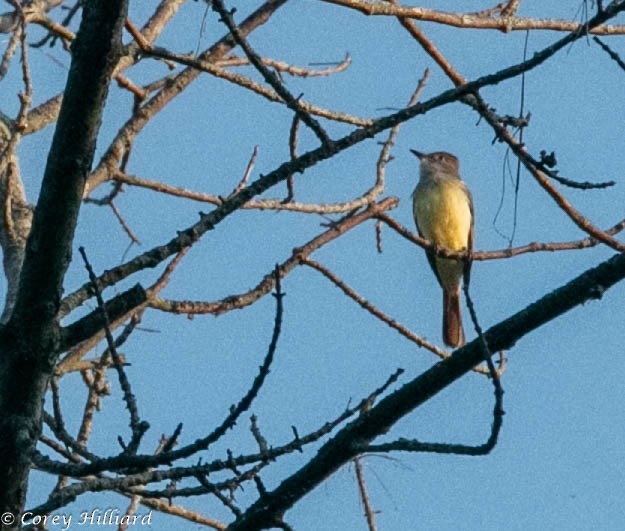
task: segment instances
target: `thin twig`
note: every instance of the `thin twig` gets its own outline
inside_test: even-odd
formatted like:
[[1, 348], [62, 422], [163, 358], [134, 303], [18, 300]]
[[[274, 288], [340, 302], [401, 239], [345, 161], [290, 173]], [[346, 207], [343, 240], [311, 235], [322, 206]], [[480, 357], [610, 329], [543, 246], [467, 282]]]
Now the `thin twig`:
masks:
[[[351, 65], [351, 58], [349, 54], [346, 54], [345, 58], [339, 62], [333, 63], [327, 68], [317, 70], [310, 68], [295, 66], [285, 62], [269, 58], [261, 58], [263, 64], [280, 72], [288, 74], [292, 76], [308, 78], [309, 77], [320, 77], [329, 76], [346, 70]], [[249, 65], [251, 61], [245, 57], [229, 57], [215, 63], [221, 68]]]
[[[213, 63], [196, 56], [181, 54], [176, 54], [165, 49], [157, 47], [153, 47], [148, 54], [156, 57], [167, 58], [177, 63], [185, 65], [225, 80], [256, 93], [270, 101], [284, 104], [285, 102], [276, 91], [260, 84], [250, 78], [221, 67], [219, 61]], [[360, 126], [367, 126], [373, 124], [373, 119], [360, 117], [320, 107], [298, 98], [299, 105], [308, 113], [334, 121]]]
[[353, 460], [358, 486], [359, 493], [362, 504], [363, 504], [364, 512], [369, 531], [376, 531], [374, 511], [371, 506], [368, 494], [366, 489], [366, 485], [362, 468], [361, 458], [356, 456]]
[[92, 462], [98, 461], [98, 457], [84, 448], [68, 433], [63, 425], [60, 425], [54, 417], [45, 411], [42, 414], [43, 421], [52, 431], [57, 439], [74, 452], [84, 458]]
[[[625, 245], [594, 225], [576, 209], [572, 205], [564, 196], [550, 181], [547, 177], [545, 170], [540, 163], [530, 156], [525, 147], [516, 140], [506, 127], [502, 125], [494, 113], [476, 93], [469, 97], [463, 98], [463, 102], [477, 110], [495, 131], [498, 138], [506, 142], [525, 167], [538, 183], [577, 226], [586, 233], [610, 247], [621, 252], [625, 250]], [[625, 3], [622, 8], [625, 9]]]
[[200, 524], [209, 527], [218, 531], [226, 531], [227, 525], [214, 519], [201, 514], [188, 508], [173, 504], [169, 501], [152, 498], [148, 498], [140, 497], [140, 503], [145, 506], [159, 511], [160, 512], [182, 518], [190, 522]]
[[[391, 160], [391, 151], [394, 145], [402, 124], [398, 123], [390, 129], [387, 138], [383, 143], [378, 158], [376, 166], [376, 179], [374, 185], [363, 195], [373, 202], [384, 190], [385, 186], [385, 175], [386, 167]], [[418, 100], [423, 89], [429, 77], [429, 69], [425, 69], [424, 73], [418, 82], [417, 86], [407, 102], [407, 107], [415, 105]]]
[[80, 247], [79, 251], [82, 257], [89, 276], [93, 291], [105, 323], [105, 335], [110, 353], [113, 360], [115, 368], [118, 374], [119, 382], [122, 389], [125, 403], [130, 415], [130, 425], [132, 433], [132, 437], [130, 442], [126, 448], [127, 452], [133, 454], [137, 451], [142, 437], [149, 427], [148, 423], [141, 420], [138, 411], [137, 403], [124, 369], [123, 364], [115, 346], [115, 342], [111, 333], [110, 323], [103, 299], [97, 283], [97, 278], [88, 260], [84, 247]]
[[382, 222], [378, 219], [375, 224], [376, 246], [377, 251], [380, 255], [383, 251], [382, 228]]
[[[346, 295], [357, 303], [362, 308], [398, 332], [403, 336], [420, 347], [424, 348], [442, 359], [446, 359], [449, 355], [449, 353], [432, 344], [414, 333], [391, 317], [387, 315], [355, 291], [323, 265], [315, 261], [308, 258], [302, 258], [301, 263], [316, 270], [339, 288]], [[488, 374], [487, 370], [481, 367], [476, 367], [474, 371], [484, 374]]]
[[248, 409], [260, 390], [265, 381], [274, 358], [278, 340], [281, 332], [283, 311], [283, 302], [284, 294], [281, 288], [280, 271], [277, 265], [274, 272], [275, 286], [276, 311], [272, 336], [268, 350], [262, 365], [260, 366], [259, 371], [247, 393], [231, 411], [224, 421], [211, 434], [193, 443], [198, 449], [206, 448], [211, 444], [216, 441], [229, 429], [233, 427], [237, 419], [242, 413]]
[[269, 448], [267, 441], [263, 436], [258, 425], [258, 419], [256, 415], [252, 415], [250, 419], [251, 424], [250, 426], [250, 430], [254, 438], [258, 445], [260, 454], [262, 455], [267, 453]]
[[[106, 369], [110, 366], [116, 364], [109, 349], [105, 350], [94, 368], [92, 381], [89, 390], [83, 413], [80, 429], [76, 439], [79, 444], [85, 445], [89, 437], [91, 431], [92, 423], [95, 411], [99, 409], [102, 397], [110, 392], [105, 379]], [[115, 339], [114, 343], [116, 349], [123, 345], [127, 340], [140, 322], [140, 317], [137, 312], [126, 325], [120, 335]], [[123, 360], [120, 355], [120, 360], [123, 365]]]
[[[73, 6], [70, 7], [66, 15], [60, 24], [53, 23], [57, 26], [64, 29], [69, 25], [78, 11], [82, 6], [81, 0], [76, 0]], [[54, 46], [57, 35], [54, 35], [58, 32], [49, 29], [49, 33], [41, 40], [31, 45], [32, 47], [36, 48], [44, 46], [51, 39], [50, 47]], [[52, 23], [52, 21], [45, 16], [43, 20], [36, 21], [46, 28], [46, 23]]]
[[118, 527], [118, 531], [127, 531], [129, 524], [131, 516], [136, 514], [140, 503], [140, 496], [136, 495], [131, 497], [130, 501], [124, 515], [121, 519], [121, 522]]
[[[308, 214], [341, 214], [356, 210], [370, 203], [371, 188], [357, 198], [341, 202], [331, 203], [303, 203], [281, 199], [263, 199], [251, 200], [240, 206], [241, 209], [252, 210], [270, 210], [296, 212]], [[184, 199], [188, 199], [218, 206], [223, 204], [223, 196], [205, 193], [167, 184], [161, 181], [146, 179], [122, 173], [117, 173], [112, 177], [115, 181]], [[287, 177], [287, 184], [290, 178]]]
[[128, 225], [124, 219], [116, 206], [112, 200], [108, 204], [122, 228], [129, 238], [133, 244], [140, 245], [141, 243], [130, 227]]
[[611, 59], [615, 61], [620, 68], [625, 71], [625, 63], [618, 54], [609, 47], [609, 46], [596, 36], [594, 36], [593, 39], [610, 57]]
[[209, 482], [204, 475], [199, 474], [195, 477], [201, 485], [207, 490], [205, 491], [212, 494], [226, 507], [232, 512], [235, 517], [240, 516], [241, 510], [234, 504], [232, 499], [223, 494], [217, 487]]
[[[474, 251], [471, 256], [472, 260], [480, 261], [484, 260], [505, 259], [527, 253], [542, 252], [555, 252], [591, 248], [601, 243], [597, 238], [588, 237], [583, 239], [566, 242], [534, 242], [521, 246], [513, 248], [508, 247], [503, 249], [490, 251]], [[389, 216], [384, 213], [375, 216], [407, 240], [442, 257], [461, 258], [466, 256], [466, 252], [452, 252], [439, 247], [416, 235]], [[625, 218], [603, 232], [612, 236], [619, 233], [625, 229]]]
[[233, 191], [232, 194], [236, 193], [240, 191], [247, 186], [249, 179], [254, 167], [258, 154], [258, 147], [256, 144], [253, 149], [252, 154], [250, 158], [244, 174], [242, 178]]
[[329, 270], [321, 264], [309, 258], [302, 258], [301, 262], [320, 273], [334, 284], [346, 295], [357, 303], [362, 308], [386, 324], [417, 345], [433, 353], [442, 359], [448, 358], [448, 353], [424, 339], [418, 336], [389, 316], [387, 315], [356, 292]]
[[367, 452], [378, 452], [401, 451], [480, 456], [489, 454], [496, 446], [502, 425], [504, 412], [503, 407], [503, 397], [504, 393], [500, 380], [500, 376], [504, 369], [504, 354], [500, 351], [500, 364], [499, 371], [495, 368], [487, 341], [478, 320], [474, 305], [469, 292], [470, 279], [468, 273], [469, 269], [466, 267], [463, 288], [472, 321], [478, 336], [481, 351], [488, 368], [487, 374], [491, 377], [493, 383], [495, 398], [495, 404], [493, 410], [493, 421], [488, 439], [485, 443], [478, 445], [471, 445], [440, 443], [432, 443], [422, 442], [415, 439], [409, 439], [401, 438], [393, 442], [371, 445], [367, 446]]
[[4, 78], [9, 68], [11, 59], [14, 55], [21, 38], [23, 31], [23, 26], [19, 25], [13, 32], [0, 62], [0, 81]]
[[[485, 453], [489, 453], [496, 446], [501, 428], [505, 412], [503, 408], [503, 398], [504, 392], [500, 380], [499, 374], [492, 360], [492, 354], [477, 316], [474, 303], [470, 295], [470, 272], [469, 268], [465, 268], [463, 288], [467, 305], [474, 328], [478, 335], [481, 346], [484, 359], [487, 365], [490, 377], [494, 386], [495, 404], [493, 410], [493, 422], [491, 426], [491, 433], [486, 443], [482, 446]], [[500, 359], [504, 359], [504, 354], [500, 351]]]
[[[289, 154], [292, 161], [297, 158], [297, 148], [300, 119], [296, 114], [293, 118], [289, 132]], [[287, 190], [287, 195], [283, 202], [284, 203], [289, 203], [293, 202], [295, 197], [294, 182], [294, 177], [292, 173], [286, 178]]]

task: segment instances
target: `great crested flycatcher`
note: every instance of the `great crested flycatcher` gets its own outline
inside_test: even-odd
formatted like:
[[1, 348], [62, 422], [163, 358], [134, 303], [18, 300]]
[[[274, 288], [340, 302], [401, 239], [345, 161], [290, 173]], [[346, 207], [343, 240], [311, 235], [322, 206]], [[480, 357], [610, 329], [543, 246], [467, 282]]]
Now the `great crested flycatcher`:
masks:
[[[445, 152], [436, 152], [427, 154], [414, 150], [410, 151], [420, 159], [420, 179], [413, 193], [413, 213], [419, 235], [437, 245], [451, 251], [471, 251], [473, 246], [473, 206], [471, 193], [459, 175], [459, 162], [455, 156]], [[427, 251], [427, 258], [443, 291], [443, 339], [446, 345], [456, 348], [464, 344], [464, 334], [462, 325], [460, 301], [460, 287], [463, 274], [470, 266], [470, 260], [443, 258], [431, 251]]]

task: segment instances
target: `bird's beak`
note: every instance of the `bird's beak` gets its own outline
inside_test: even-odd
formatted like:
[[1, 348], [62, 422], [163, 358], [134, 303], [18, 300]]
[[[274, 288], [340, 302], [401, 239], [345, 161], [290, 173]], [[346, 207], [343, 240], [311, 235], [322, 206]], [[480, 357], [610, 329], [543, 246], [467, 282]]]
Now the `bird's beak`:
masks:
[[421, 160], [426, 156], [426, 154], [422, 152], [412, 149], [410, 149], [410, 153], [411, 152], [417, 157]]

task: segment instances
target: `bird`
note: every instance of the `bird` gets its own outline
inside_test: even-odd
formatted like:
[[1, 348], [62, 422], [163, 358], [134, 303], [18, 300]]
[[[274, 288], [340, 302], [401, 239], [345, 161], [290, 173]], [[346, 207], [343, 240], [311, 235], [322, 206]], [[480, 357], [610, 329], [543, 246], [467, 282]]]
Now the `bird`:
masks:
[[443, 291], [443, 303], [442, 334], [444, 343], [450, 347], [457, 348], [463, 345], [465, 340], [462, 322], [460, 299], [460, 289], [463, 276], [467, 277], [471, 265], [470, 254], [473, 248], [474, 222], [473, 203], [472, 196], [467, 186], [460, 178], [458, 158], [449, 153], [441, 151], [430, 153], [425, 153], [412, 149], [410, 150], [420, 161], [420, 175], [418, 183], [412, 195], [413, 201], [413, 214], [419, 235], [437, 246], [450, 251], [468, 252], [467, 259], [445, 258], [438, 256], [431, 250], [426, 250], [428, 261]]

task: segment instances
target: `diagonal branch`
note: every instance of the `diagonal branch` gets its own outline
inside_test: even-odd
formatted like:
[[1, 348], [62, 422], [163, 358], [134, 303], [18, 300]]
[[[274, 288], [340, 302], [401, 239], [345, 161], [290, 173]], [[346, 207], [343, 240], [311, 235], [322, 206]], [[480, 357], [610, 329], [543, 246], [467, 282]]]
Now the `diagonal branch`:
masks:
[[594, 225], [576, 209], [570, 203], [566, 198], [552, 183], [541, 169], [539, 164], [530, 156], [524, 145], [517, 141], [507, 128], [498, 120], [496, 115], [488, 107], [478, 94], [474, 94], [462, 99], [465, 103], [478, 111], [479, 113], [496, 132], [497, 137], [505, 141], [521, 162], [538, 183], [573, 222], [577, 226], [593, 238], [609, 246], [618, 251], [625, 251], [625, 245], [609, 234]]
[[249, 389], [245, 395], [236, 406], [232, 407], [229, 414], [220, 425], [214, 431], [204, 438], [198, 440], [187, 448], [185, 454], [191, 455], [201, 449], [205, 449], [219, 439], [230, 429], [235, 425], [240, 415], [248, 409], [258, 394], [268, 375], [273, 361], [282, 326], [283, 310], [283, 302], [284, 294], [281, 289], [280, 272], [277, 265], [274, 272], [275, 280], [275, 288], [276, 310], [272, 335], [269, 347], [258, 373]]
[[595, 36], [593, 39], [610, 57], [614, 61], [615, 61], [620, 68], [625, 71], [625, 61], [613, 50], [605, 43], [602, 40]]
[[[329, 76], [346, 70], [351, 65], [351, 57], [348, 52], [343, 60], [332, 63], [323, 63], [327, 68], [316, 69], [305, 67], [296, 66], [283, 61], [267, 58], [261, 58], [263, 64], [276, 70], [296, 77], [316, 77]], [[250, 64], [249, 59], [241, 57], [232, 56], [219, 62], [219, 66], [224, 67], [231, 67], [242, 66]]]
[[360, 457], [356, 457], [353, 461], [358, 485], [358, 489], [362, 504], [369, 531], [376, 531], [377, 528], [375, 522], [375, 512], [372, 507], [368, 494]]
[[102, 311], [103, 310], [112, 322], [125, 315], [142, 304], [147, 301], [146, 292], [140, 284], [136, 285], [106, 302], [101, 309], [99, 308], [63, 329], [60, 350], [62, 352], [93, 336], [104, 328], [105, 322]]
[[[192, 301], [178, 301], [168, 300], [152, 297], [150, 301], [150, 306], [159, 310], [188, 315], [199, 314], [208, 314], [219, 315], [235, 309], [240, 309], [252, 304], [272, 290], [276, 282], [275, 271], [265, 275], [255, 287], [244, 293], [229, 296], [221, 300], [212, 302]], [[282, 279], [296, 267], [304, 262], [309, 255], [323, 246], [333, 241], [355, 227], [374, 217], [379, 213], [397, 207], [398, 199], [393, 197], [389, 197], [371, 205], [361, 212], [353, 215], [348, 215], [335, 223], [331, 227], [303, 245], [294, 249], [290, 257], [277, 266]]]
[[[250, 531], [269, 527], [304, 496], [315, 488], [339, 468], [367, 448], [370, 442], [390, 429], [397, 421], [468, 372], [484, 358], [481, 340], [477, 338], [460, 349], [387, 397], [356, 420], [342, 429], [336, 436], [321, 447], [316, 456], [272, 491], [268, 492], [229, 527], [230, 531]], [[581, 304], [601, 297], [606, 290], [625, 278], [625, 254], [620, 254], [585, 272], [573, 280], [486, 331], [484, 335], [491, 351], [508, 350], [525, 335]]]

